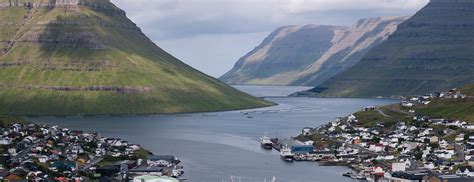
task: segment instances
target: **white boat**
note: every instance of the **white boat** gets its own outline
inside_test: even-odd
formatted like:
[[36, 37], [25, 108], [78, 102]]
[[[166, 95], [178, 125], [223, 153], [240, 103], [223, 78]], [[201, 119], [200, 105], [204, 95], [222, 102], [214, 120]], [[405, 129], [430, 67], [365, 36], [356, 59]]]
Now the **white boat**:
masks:
[[269, 150], [273, 149], [272, 148], [272, 142], [270, 138], [266, 136], [266, 132], [264, 136], [260, 138], [260, 143], [262, 148]]
[[294, 158], [293, 159], [294, 155], [291, 150], [286, 144], [281, 150], [280, 153], [281, 159], [288, 162], [293, 162]]

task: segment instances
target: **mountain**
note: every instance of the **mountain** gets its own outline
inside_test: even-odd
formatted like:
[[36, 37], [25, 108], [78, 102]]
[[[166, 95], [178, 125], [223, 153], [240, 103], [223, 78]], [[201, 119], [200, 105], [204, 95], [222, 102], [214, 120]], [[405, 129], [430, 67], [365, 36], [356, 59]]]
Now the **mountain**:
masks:
[[186, 65], [154, 44], [132, 21], [127, 18], [125, 12], [115, 6], [108, 0], [0, 0], [0, 113], [18, 115], [90, 115], [113, 114], [153, 114], [228, 110], [268, 106], [270, 103], [239, 91]]
[[428, 4], [413, 16], [399, 26], [397, 30], [384, 42], [367, 53], [361, 61], [343, 73], [318, 86], [315, 90], [322, 91], [321, 96], [333, 96], [366, 97], [422, 94], [447, 90], [474, 82], [474, 0], [432, 0]]
[[262, 43], [252, 51], [243, 57], [235, 64], [234, 68], [219, 79], [231, 84], [258, 84], [281, 85], [309, 85], [314, 86], [347, 69], [359, 61], [364, 54], [387, 38], [390, 34], [394, 32], [398, 24], [404, 21], [408, 17], [379, 17], [377, 18], [369, 18], [360, 20], [351, 27], [327, 26], [308, 25], [304, 26], [292, 26], [279, 28], [268, 36]]
[[333, 40], [345, 32], [346, 27], [309, 25], [304, 26], [290, 26], [282, 27], [273, 32], [257, 47], [239, 60], [229, 72], [223, 75], [220, 79], [230, 84], [257, 84], [280, 85], [289, 85], [295, 79], [287, 75], [296, 73], [301, 70], [303, 70], [314, 62], [315, 58], [321, 57], [333, 44]]

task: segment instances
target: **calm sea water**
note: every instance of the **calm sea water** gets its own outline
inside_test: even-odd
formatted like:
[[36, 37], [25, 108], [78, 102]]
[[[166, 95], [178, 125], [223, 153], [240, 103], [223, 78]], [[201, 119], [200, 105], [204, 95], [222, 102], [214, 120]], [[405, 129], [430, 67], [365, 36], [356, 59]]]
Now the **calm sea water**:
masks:
[[[287, 137], [298, 135], [301, 129], [306, 126], [315, 127], [332, 120], [338, 116], [344, 116], [370, 105], [382, 105], [393, 103], [393, 100], [369, 99], [317, 98], [267, 97], [266, 99], [279, 104], [272, 107], [248, 110], [253, 118], [248, 118], [239, 111], [235, 111], [211, 113], [187, 114], [148, 116], [120, 117], [99, 117], [41, 118], [28, 118], [32, 121], [52, 125], [57, 125], [68, 128], [100, 133], [108, 137], [118, 137], [139, 144], [157, 154], [171, 154], [181, 159], [185, 168], [185, 177], [191, 182], [219, 182], [224, 181], [259, 182], [270, 181], [274, 177], [280, 182], [292, 181], [299, 182], [352, 181], [341, 174], [350, 170], [344, 167], [334, 167], [318, 166], [317, 163], [305, 162], [286, 163], [279, 159], [277, 151], [266, 151], [261, 149], [257, 141], [266, 131], [270, 136]], [[309, 89], [304, 87], [236, 86], [237, 88], [257, 96], [283, 96], [298, 90]]]

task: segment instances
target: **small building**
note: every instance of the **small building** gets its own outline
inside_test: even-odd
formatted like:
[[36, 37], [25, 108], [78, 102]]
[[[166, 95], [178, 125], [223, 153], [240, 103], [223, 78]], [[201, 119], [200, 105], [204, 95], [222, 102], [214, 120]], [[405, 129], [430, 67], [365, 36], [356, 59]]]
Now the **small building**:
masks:
[[180, 181], [174, 178], [162, 176], [147, 175], [143, 175], [141, 176], [137, 176], [133, 178], [133, 182], [178, 182]]
[[414, 106], [411, 102], [405, 101], [403, 103], [402, 101], [402, 106], [405, 107], [413, 107]]
[[306, 145], [313, 146], [314, 142], [314, 141], [308, 138], [301, 138], [299, 139], [295, 139], [296, 142], [302, 145]]
[[163, 174], [163, 167], [155, 166], [150, 166], [145, 164], [137, 167], [133, 169], [130, 169], [129, 172], [130, 174], [145, 175], [155, 175], [162, 176]]
[[406, 164], [404, 163], [392, 163], [392, 172], [402, 172], [406, 170]]
[[439, 142], [439, 137], [437, 136], [432, 136], [430, 139], [430, 143], [435, 144]]
[[304, 154], [311, 153], [315, 150], [314, 149], [312, 145], [294, 145], [291, 147], [291, 151], [296, 154]]
[[384, 150], [384, 146], [381, 144], [373, 144], [369, 146], [369, 150], [376, 152], [380, 152]]
[[374, 106], [368, 106], [364, 108], [364, 111], [373, 111], [377, 108]]
[[310, 127], [306, 127], [302, 129], [302, 134], [303, 136], [307, 136], [311, 135], [311, 131], [314, 129]]
[[456, 174], [459, 176], [463, 176], [474, 177], [474, 169], [470, 166], [462, 166], [457, 169], [459, 170], [456, 170]]

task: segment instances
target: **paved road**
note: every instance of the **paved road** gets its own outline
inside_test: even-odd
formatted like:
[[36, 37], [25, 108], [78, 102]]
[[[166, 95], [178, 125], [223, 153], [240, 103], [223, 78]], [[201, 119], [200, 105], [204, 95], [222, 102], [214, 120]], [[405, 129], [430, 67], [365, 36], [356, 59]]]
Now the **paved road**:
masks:
[[89, 163], [81, 167], [80, 166], [80, 170], [86, 170], [95, 165], [104, 159], [104, 157], [100, 157], [96, 159], [95, 159]]
[[377, 112], [385, 117], [390, 117], [388, 118], [393, 117], [386, 114], [379, 108], [376, 109]]
[[14, 160], [18, 160], [18, 159], [26, 157], [26, 156], [29, 152], [30, 151], [35, 148], [39, 146], [41, 144], [45, 142], [45, 139], [40, 139], [42, 140], [39, 140], [34, 143], [30, 146], [24, 149], [17, 153], [18, 154], [10, 159]]

